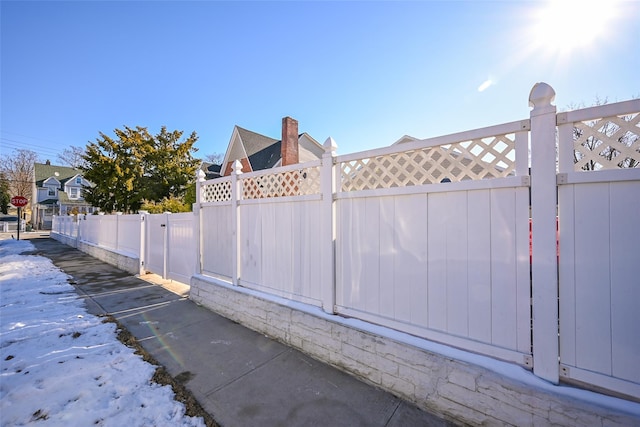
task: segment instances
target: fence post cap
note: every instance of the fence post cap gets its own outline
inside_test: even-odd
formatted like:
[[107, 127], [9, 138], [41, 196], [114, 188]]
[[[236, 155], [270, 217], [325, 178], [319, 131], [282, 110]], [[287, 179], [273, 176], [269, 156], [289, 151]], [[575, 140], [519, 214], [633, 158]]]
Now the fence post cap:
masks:
[[335, 141], [332, 137], [328, 137], [325, 141], [323, 145], [324, 148], [326, 153], [332, 153], [336, 151], [338, 146], [337, 145]]
[[240, 174], [242, 173], [243, 166], [240, 160], [236, 160], [233, 162], [232, 169], [233, 173]]
[[540, 82], [535, 84], [531, 90], [529, 97], [529, 106], [533, 108], [532, 113], [544, 113], [551, 108], [555, 108], [555, 106], [552, 106], [551, 102], [553, 102], [556, 94], [554, 89], [548, 84], [543, 82]]
[[196, 173], [196, 177], [198, 182], [202, 182], [205, 181], [205, 175], [204, 171], [201, 170], [203, 169], [198, 169], [198, 171]]

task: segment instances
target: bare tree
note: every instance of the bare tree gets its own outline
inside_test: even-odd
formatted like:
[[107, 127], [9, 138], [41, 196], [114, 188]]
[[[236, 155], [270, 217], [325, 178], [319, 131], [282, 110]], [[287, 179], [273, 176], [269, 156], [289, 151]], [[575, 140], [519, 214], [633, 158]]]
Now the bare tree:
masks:
[[57, 158], [63, 165], [67, 165], [76, 169], [78, 169], [86, 164], [83, 156], [86, 154], [86, 148], [78, 146], [71, 146], [68, 148], [64, 149], [62, 153], [58, 154]]
[[13, 155], [11, 155], [0, 158], [0, 170], [7, 182], [9, 190], [10, 196], [23, 196], [30, 199], [33, 182], [34, 163], [38, 160], [38, 155], [34, 151], [23, 149], [13, 150]]
[[4, 177], [4, 172], [0, 171], [0, 213], [7, 214], [10, 201], [10, 198], [8, 180]]
[[212, 153], [214, 154], [209, 154], [204, 157], [204, 161], [214, 164], [219, 165], [221, 164], [224, 158], [224, 153]]

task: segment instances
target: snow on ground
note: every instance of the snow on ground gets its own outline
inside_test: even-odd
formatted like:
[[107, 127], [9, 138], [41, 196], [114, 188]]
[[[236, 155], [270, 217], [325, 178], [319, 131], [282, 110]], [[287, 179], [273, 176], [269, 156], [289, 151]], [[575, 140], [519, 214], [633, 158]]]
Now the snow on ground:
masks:
[[29, 241], [0, 240], [0, 426], [19, 426], [38, 421], [38, 425], [49, 426], [90, 425], [101, 426], [204, 426], [203, 419], [186, 416], [184, 405], [174, 400], [172, 388], [150, 382], [155, 369], [117, 339], [115, 323], [103, 323], [103, 319], [87, 313], [84, 303], [67, 281], [68, 277], [44, 257], [19, 254], [35, 249]]

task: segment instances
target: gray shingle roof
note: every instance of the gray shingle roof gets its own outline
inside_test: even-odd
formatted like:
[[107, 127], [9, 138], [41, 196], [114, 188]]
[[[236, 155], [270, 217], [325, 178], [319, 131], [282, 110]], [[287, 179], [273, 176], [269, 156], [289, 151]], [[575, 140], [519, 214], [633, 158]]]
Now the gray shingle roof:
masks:
[[276, 141], [276, 142], [253, 154], [249, 156], [249, 162], [251, 166], [254, 171], [268, 169], [274, 167], [282, 157], [281, 149], [282, 141]]
[[238, 133], [243, 143], [247, 156], [251, 156], [263, 150], [279, 141], [275, 139], [253, 132], [237, 126]]

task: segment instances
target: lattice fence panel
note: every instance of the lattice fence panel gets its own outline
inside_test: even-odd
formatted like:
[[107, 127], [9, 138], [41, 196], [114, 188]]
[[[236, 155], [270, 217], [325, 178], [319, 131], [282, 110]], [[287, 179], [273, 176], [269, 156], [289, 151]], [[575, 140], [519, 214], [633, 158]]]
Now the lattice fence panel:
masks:
[[224, 181], [203, 184], [200, 189], [201, 191], [201, 203], [212, 202], [218, 202], [227, 201], [231, 200], [231, 182], [228, 180]]
[[600, 119], [574, 123], [574, 170], [594, 170], [628, 168], [640, 168], [640, 112], [635, 114], [610, 117]]
[[513, 174], [515, 169], [515, 134], [508, 134], [445, 145], [344, 162], [340, 165], [342, 177], [341, 191], [354, 191], [420, 185], [445, 182], [454, 182], [468, 180], [477, 180], [508, 176]]
[[246, 178], [242, 178], [243, 199], [251, 199], [318, 194], [320, 193], [320, 167], [310, 167], [297, 170], [269, 174]]

